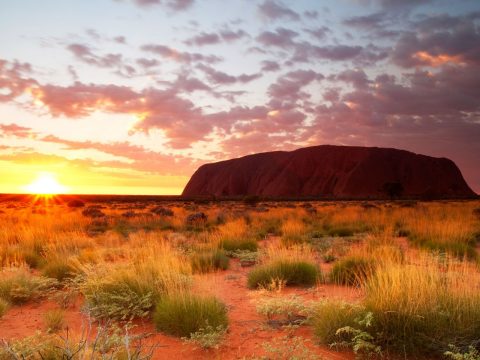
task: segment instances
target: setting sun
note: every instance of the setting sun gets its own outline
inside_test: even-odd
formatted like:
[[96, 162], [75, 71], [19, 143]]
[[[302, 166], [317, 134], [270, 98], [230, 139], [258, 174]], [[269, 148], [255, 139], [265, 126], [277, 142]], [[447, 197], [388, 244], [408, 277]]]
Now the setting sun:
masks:
[[41, 173], [30, 185], [26, 186], [26, 190], [30, 193], [35, 194], [42, 194], [46, 195], [57, 194], [66, 192], [67, 188], [59, 183], [56, 178], [54, 174], [48, 173]]

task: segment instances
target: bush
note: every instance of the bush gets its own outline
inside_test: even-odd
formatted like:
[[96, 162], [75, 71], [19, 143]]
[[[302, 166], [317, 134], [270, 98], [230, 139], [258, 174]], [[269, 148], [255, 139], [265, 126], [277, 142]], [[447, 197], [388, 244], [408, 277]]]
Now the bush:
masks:
[[93, 316], [98, 319], [132, 320], [132, 319], [146, 317], [150, 312], [154, 305], [153, 298], [153, 293], [145, 290], [135, 284], [132, 280], [127, 277], [119, 277], [121, 276], [102, 280], [98, 279], [89, 279], [81, 289], [85, 297], [87, 307]]
[[106, 216], [98, 207], [91, 206], [86, 208], [82, 211], [82, 215], [86, 217], [95, 218], [102, 218]]
[[258, 244], [256, 240], [254, 239], [243, 238], [239, 239], [226, 239], [222, 241], [221, 241], [219, 246], [226, 251], [230, 251], [232, 252], [240, 250], [243, 251], [250, 251], [255, 252], [258, 248]]
[[262, 299], [259, 300], [256, 306], [257, 312], [263, 315], [267, 318], [269, 325], [277, 326], [288, 325], [303, 325], [309, 317], [310, 309], [305, 303], [303, 299], [294, 295], [289, 297], [277, 297]]
[[392, 348], [409, 353], [424, 353], [442, 355], [448, 348], [448, 344], [454, 344], [460, 347], [468, 346], [478, 340], [478, 335], [480, 331], [480, 294], [478, 290], [480, 283], [480, 278], [476, 269], [445, 260], [442, 265], [438, 265], [435, 259], [431, 259], [420, 264], [407, 266], [393, 265], [378, 268], [375, 274], [367, 281], [365, 305], [368, 311], [372, 313], [375, 320], [374, 327], [382, 343]]
[[219, 269], [224, 270], [228, 269], [229, 263], [229, 259], [223, 250], [216, 249], [212, 250], [201, 250], [195, 253], [190, 256], [190, 261], [193, 273], [205, 273]]
[[0, 299], [3, 299], [5, 302], [15, 304], [22, 304], [34, 299], [39, 299], [47, 296], [57, 285], [57, 280], [28, 275], [22, 272], [19, 272], [11, 276], [0, 279]]
[[463, 351], [457, 347], [453, 345], [449, 345], [450, 350], [445, 352], [444, 355], [448, 358], [454, 360], [480, 360], [480, 351], [477, 350], [474, 346], [470, 345], [466, 351]]
[[68, 263], [68, 260], [57, 258], [53, 259], [47, 259], [45, 264], [42, 270], [42, 274], [47, 277], [57, 279], [60, 283], [75, 276], [77, 271], [72, 265]]
[[43, 263], [44, 265], [44, 259], [40, 254], [33, 250], [29, 251], [25, 251], [23, 254], [23, 258], [25, 262], [31, 269], [35, 269], [39, 268]]
[[205, 213], [201, 212], [196, 212], [198, 213], [193, 213], [188, 215], [186, 219], [186, 222], [187, 226], [192, 227], [204, 227], [207, 223], [208, 217]]
[[248, 275], [248, 287], [252, 289], [261, 286], [266, 287], [273, 281], [284, 281], [286, 285], [296, 285], [311, 286], [315, 285], [320, 275], [320, 271], [318, 267], [313, 264], [303, 261], [285, 261], [281, 260], [260, 266], [252, 270]]
[[351, 285], [359, 286], [373, 273], [375, 266], [374, 260], [356, 256], [351, 256], [340, 260], [334, 264], [330, 274], [331, 281], [337, 284], [342, 285]]
[[209, 326], [216, 329], [220, 326], [226, 328], [228, 325], [227, 310], [225, 305], [213, 297], [201, 297], [191, 294], [179, 293], [167, 296], [161, 299], [156, 306], [153, 318], [157, 330], [172, 335], [182, 337], [189, 337], [193, 334]]
[[171, 217], [175, 215], [171, 209], [160, 206], [158, 206], [150, 210], [153, 213], [159, 216], [167, 217]]
[[323, 300], [314, 309], [311, 321], [314, 329], [314, 333], [321, 343], [325, 345], [329, 345], [336, 341], [349, 340], [348, 337], [343, 339], [338, 337], [336, 333], [338, 329], [348, 326], [355, 326], [355, 320], [365, 311], [361, 306], [340, 301], [332, 300]]
[[190, 338], [184, 338], [186, 342], [191, 343], [195, 345], [199, 345], [202, 349], [212, 349], [210, 348], [218, 349], [219, 345], [224, 338], [226, 334], [226, 328], [222, 326], [218, 326], [217, 328], [213, 328], [213, 327], [209, 325], [204, 328], [202, 328], [198, 331], [190, 335]]
[[128, 327], [123, 331], [119, 327], [100, 324], [93, 331], [91, 323], [88, 323], [88, 330], [82, 332], [79, 338], [75, 337], [63, 336], [52, 334], [43, 334], [38, 331], [35, 335], [12, 341], [3, 340], [0, 344], [0, 360], [23, 359], [35, 360], [82, 359], [112, 359], [147, 360], [152, 359], [156, 345], [145, 345], [142, 341], [147, 335], [145, 334], [133, 335], [127, 331]]

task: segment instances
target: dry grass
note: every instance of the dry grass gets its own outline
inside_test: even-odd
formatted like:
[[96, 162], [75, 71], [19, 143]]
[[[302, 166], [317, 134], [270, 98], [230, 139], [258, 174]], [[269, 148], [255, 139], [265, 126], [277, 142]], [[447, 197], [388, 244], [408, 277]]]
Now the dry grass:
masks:
[[[291, 280], [292, 285], [315, 285], [321, 277], [319, 270], [322, 257], [331, 253], [332, 267], [339, 267], [351, 258], [374, 262], [374, 269], [353, 285], [362, 287], [366, 297], [358, 307], [332, 302], [323, 304], [324, 321], [316, 317], [317, 333], [331, 340], [337, 328], [346, 325], [355, 326], [355, 317], [365, 310], [373, 314], [375, 327], [371, 330], [383, 347], [409, 349], [414, 352], [429, 351], [441, 352], [451, 343], [461, 347], [465, 346], [480, 333], [480, 274], [477, 263], [480, 220], [473, 210], [480, 207], [479, 201], [465, 202], [393, 203], [329, 203], [313, 202], [313, 210], [285, 203], [266, 203], [254, 208], [237, 203], [213, 204], [188, 204], [174, 203], [162, 205], [173, 211], [173, 216], [152, 215], [150, 210], [155, 204], [103, 204], [101, 211], [108, 216], [104, 219], [92, 219], [82, 215], [82, 209], [73, 209], [63, 205], [51, 205], [34, 213], [31, 204], [12, 209], [1, 203], [0, 258], [0, 316], [13, 306], [18, 306], [34, 299], [41, 299], [62, 286], [68, 286], [83, 294], [92, 313], [98, 317], [125, 320], [137, 317], [149, 318], [158, 303], [164, 301], [169, 307], [182, 309], [183, 299], [206, 296], [191, 283], [197, 279], [192, 273], [227, 268], [225, 254], [233, 255], [237, 250], [248, 250], [259, 260], [252, 272], [261, 270], [262, 284]], [[188, 227], [185, 221], [188, 215], [197, 212], [204, 212], [208, 219], [202, 226]], [[132, 210], [136, 215], [129, 217], [123, 215]]]

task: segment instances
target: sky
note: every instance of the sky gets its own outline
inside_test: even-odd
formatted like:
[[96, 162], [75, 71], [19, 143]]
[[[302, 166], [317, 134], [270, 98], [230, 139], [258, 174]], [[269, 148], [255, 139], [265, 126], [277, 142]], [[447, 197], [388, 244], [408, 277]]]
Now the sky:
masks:
[[480, 1], [476, 0], [282, 0], [0, 0], [0, 193], [22, 193], [43, 173], [52, 174], [70, 193], [145, 194], [180, 194], [191, 175], [202, 164], [259, 152], [293, 149], [322, 144], [391, 147], [454, 160], [473, 190], [480, 194]]

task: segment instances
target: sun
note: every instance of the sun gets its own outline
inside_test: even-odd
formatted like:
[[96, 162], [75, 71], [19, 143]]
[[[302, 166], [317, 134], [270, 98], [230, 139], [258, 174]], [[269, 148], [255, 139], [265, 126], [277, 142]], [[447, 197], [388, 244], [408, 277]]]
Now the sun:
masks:
[[67, 188], [59, 183], [56, 178], [54, 174], [45, 172], [39, 174], [37, 178], [30, 184], [25, 187], [28, 192], [32, 194], [49, 195], [64, 193], [67, 191]]

